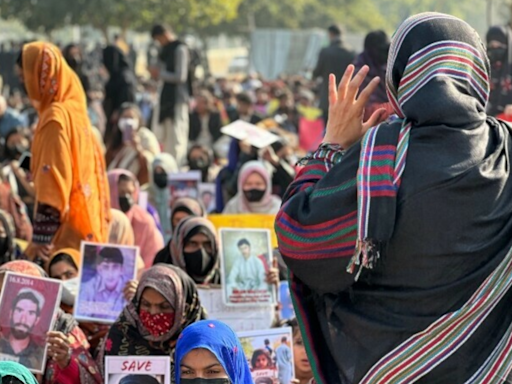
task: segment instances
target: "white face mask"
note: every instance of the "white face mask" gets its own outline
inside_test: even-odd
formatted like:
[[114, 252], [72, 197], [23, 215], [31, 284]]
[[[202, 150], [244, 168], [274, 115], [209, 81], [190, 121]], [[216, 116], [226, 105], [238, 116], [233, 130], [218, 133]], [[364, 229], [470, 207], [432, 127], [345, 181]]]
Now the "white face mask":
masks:
[[123, 118], [119, 119], [118, 124], [119, 128], [123, 131], [128, 130], [137, 130], [139, 126], [139, 120], [135, 118]]
[[62, 281], [63, 289], [62, 295], [62, 299], [61, 299], [64, 304], [72, 306], [75, 302], [75, 300], [78, 294], [79, 278], [77, 277], [64, 281]]

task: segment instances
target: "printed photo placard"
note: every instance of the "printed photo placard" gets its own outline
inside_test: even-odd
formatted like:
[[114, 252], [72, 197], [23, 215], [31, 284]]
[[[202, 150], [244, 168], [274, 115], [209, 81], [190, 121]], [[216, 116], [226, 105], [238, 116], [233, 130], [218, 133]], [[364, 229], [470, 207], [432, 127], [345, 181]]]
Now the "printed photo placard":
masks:
[[291, 384], [295, 375], [294, 368], [292, 328], [286, 328], [281, 328], [258, 331], [243, 332], [239, 332], [238, 335], [251, 369], [251, 374], [255, 383], [264, 384]]
[[171, 361], [169, 356], [105, 356], [105, 384], [171, 384]]
[[35, 373], [43, 373], [46, 365], [47, 344], [46, 342], [47, 332], [52, 329], [56, 318], [56, 313], [60, 305], [62, 286], [60, 281], [53, 279], [33, 277], [10, 272], [6, 272], [0, 299], [0, 361], [16, 361]]
[[135, 279], [136, 273], [136, 258], [139, 252], [138, 247], [82, 242], [81, 248], [82, 260], [79, 271], [79, 281], [78, 294], [74, 308], [74, 315], [77, 320], [106, 323], [113, 323], [127, 304], [123, 292], [128, 282]]
[[168, 183], [170, 191], [171, 201], [181, 197], [189, 197], [197, 199], [198, 197], [198, 186], [200, 182], [201, 178], [201, 171], [188, 171], [190, 172], [176, 173], [172, 173], [168, 175]]
[[276, 304], [277, 300], [276, 288], [266, 282], [267, 274], [272, 267], [273, 257], [269, 230], [220, 228], [221, 270], [225, 305], [242, 306], [251, 306]]
[[199, 199], [203, 204], [205, 208], [207, 213], [213, 213], [216, 209], [216, 185], [213, 183], [198, 183], [198, 194]]

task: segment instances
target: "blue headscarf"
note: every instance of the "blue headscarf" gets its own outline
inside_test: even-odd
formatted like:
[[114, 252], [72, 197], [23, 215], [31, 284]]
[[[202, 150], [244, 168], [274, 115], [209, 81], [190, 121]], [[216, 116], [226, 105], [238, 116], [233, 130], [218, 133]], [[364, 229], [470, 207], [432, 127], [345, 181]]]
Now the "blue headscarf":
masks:
[[248, 364], [242, 347], [237, 336], [232, 329], [222, 322], [214, 320], [204, 320], [195, 323], [186, 328], [180, 336], [176, 347], [175, 358], [175, 373], [176, 383], [180, 383], [181, 370], [180, 368], [182, 359], [191, 351], [195, 349], [205, 349], [214, 354], [228, 375], [232, 384], [253, 384], [253, 382]]
[[25, 384], [38, 384], [37, 380], [31, 372], [26, 368], [22, 365], [18, 363], [6, 361], [2, 361], [0, 364], [0, 383], [2, 382], [2, 378], [5, 377], [12, 376], [20, 381]]

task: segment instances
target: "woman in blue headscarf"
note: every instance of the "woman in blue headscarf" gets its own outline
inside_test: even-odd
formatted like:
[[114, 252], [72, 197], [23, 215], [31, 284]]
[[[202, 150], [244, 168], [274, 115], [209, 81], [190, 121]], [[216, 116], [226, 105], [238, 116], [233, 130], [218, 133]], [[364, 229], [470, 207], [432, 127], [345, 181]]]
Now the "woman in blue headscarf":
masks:
[[234, 331], [225, 324], [214, 320], [205, 320], [194, 323], [185, 329], [178, 340], [175, 357], [175, 372], [176, 384], [253, 384], [249, 367], [247, 363], [243, 349]]

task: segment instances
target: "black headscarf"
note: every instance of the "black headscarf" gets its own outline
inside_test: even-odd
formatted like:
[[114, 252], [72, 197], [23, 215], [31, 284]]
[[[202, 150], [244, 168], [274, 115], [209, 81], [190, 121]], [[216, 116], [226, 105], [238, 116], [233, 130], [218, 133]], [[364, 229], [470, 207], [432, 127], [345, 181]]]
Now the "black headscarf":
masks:
[[378, 87], [370, 97], [369, 104], [381, 104], [388, 101], [384, 79], [386, 74], [386, 65], [390, 43], [390, 39], [384, 31], [371, 31], [366, 37], [364, 43], [364, 50], [356, 59], [354, 64], [357, 70], [361, 69], [364, 65], [368, 65], [371, 70], [361, 86], [363, 90], [374, 77], [380, 77], [381, 81]]
[[[400, 118], [370, 130], [360, 143], [350, 148], [343, 157], [337, 153], [311, 161], [290, 188], [276, 222], [280, 250], [290, 270], [292, 295], [317, 382], [330, 384], [399, 382], [394, 380], [364, 381], [363, 377], [374, 367], [379, 366], [382, 372], [400, 372], [406, 375], [420, 355], [410, 355], [413, 360], [399, 371], [393, 359], [383, 360], [413, 337], [431, 337], [430, 326], [446, 324], [445, 315], [460, 316], [460, 311], [475, 307], [471, 299], [490, 275], [510, 259], [508, 253], [512, 245], [512, 227], [511, 132], [509, 127], [486, 115], [485, 111], [489, 89], [489, 65], [484, 47], [475, 31], [463, 21], [448, 15], [428, 13], [414, 16], [405, 21], [393, 37], [388, 63], [386, 84], [390, 100]], [[504, 297], [486, 315], [486, 321], [464, 331], [464, 342], [438, 353], [438, 358], [418, 383], [465, 383], [488, 360], [512, 322], [511, 293], [505, 289]], [[342, 159], [326, 170], [326, 162], [333, 158]], [[438, 342], [435, 348], [449, 345], [446, 337]]]
[[488, 54], [491, 61], [491, 93], [488, 108], [488, 114], [495, 116], [504, 112], [505, 107], [512, 104], [512, 32], [509, 26], [493, 26], [488, 30], [486, 38], [488, 44], [493, 41], [497, 41], [503, 45], [503, 48], [492, 48], [488, 46]]

